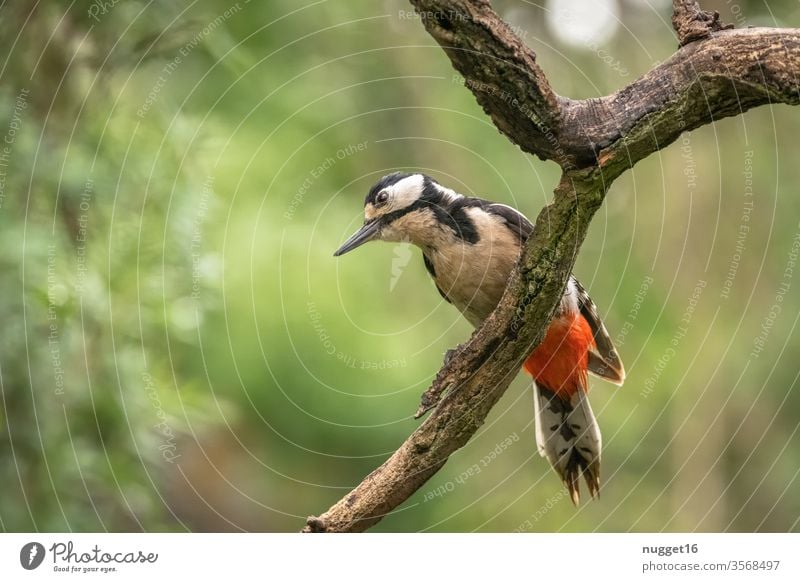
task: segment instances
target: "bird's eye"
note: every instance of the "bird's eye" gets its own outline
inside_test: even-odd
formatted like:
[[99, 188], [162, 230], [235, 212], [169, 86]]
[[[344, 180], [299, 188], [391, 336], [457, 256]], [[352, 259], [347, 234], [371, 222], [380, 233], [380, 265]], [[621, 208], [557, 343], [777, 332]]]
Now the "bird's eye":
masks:
[[383, 204], [387, 202], [389, 196], [388, 192], [384, 190], [384, 191], [379, 192], [376, 198], [376, 202], [379, 204]]

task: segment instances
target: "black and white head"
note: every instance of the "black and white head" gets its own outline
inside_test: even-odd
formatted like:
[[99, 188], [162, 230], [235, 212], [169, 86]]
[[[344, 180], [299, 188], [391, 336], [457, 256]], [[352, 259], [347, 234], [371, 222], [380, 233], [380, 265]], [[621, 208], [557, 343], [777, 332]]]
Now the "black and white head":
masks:
[[431, 178], [423, 174], [395, 172], [384, 177], [371, 188], [365, 200], [364, 211], [365, 220], [363, 226], [354, 234], [335, 252], [333, 256], [339, 256], [373, 240], [392, 242], [410, 241], [421, 245], [438, 226], [448, 204], [461, 197], [460, 195], [440, 185]]

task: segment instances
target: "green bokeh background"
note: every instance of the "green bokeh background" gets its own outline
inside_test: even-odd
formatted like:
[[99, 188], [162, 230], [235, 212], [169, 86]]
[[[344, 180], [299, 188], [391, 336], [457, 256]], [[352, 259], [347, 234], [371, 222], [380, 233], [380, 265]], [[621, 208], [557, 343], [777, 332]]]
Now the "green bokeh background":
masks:
[[[0, 131], [5, 137], [0, 196], [0, 391], [0, 528], [5, 531], [297, 531], [308, 514], [320, 513], [380, 464], [418, 424], [411, 416], [448, 348], [466, 340], [472, 329], [435, 291], [414, 248], [376, 243], [337, 260], [331, 253], [360, 222], [363, 195], [380, 176], [396, 169], [425, 171], [456, 190], [513, 205], [533, 219], [550, 197], [559, 168], [525, 155], [496, 130], [405, 2], [395, 1], [141, 2], [78, 2], [12, 3], [0, 7]], [[575, 509], [534, 446], [530, 384], [521, 374], [468, 445], [376, 531], [792, 531], [800, 529], [799, 267], [790, 265], [800, 228], [799, 110], [775, 105], [703, 127], [639, 164], [614, 184], [581, 250], [575, 272], [594, 297], [626, 364], [628, 380], [622, 389], [594, 381], [591, 397], [605, 436], [602, 499]], [[558, 35], [563, 18], [547, 23], [548, 3], [497, 1], [495, 7], [536, 51], [557, 92], [576, 98], [599, 96], [620, 88], [675, 51], [668, 3], [624, 0], [613, 33], [599, 42], [571, 44]], [[737, 25], [799, 26], [800, 3], [786, 2], [703, 2]]]

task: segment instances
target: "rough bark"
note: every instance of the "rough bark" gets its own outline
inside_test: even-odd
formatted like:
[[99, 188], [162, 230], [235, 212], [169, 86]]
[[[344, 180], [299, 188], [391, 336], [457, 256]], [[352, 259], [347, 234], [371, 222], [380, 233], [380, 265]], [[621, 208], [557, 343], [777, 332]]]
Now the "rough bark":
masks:
[[435, 410], [386, 462], [320, 517], [309, 516], [305, 532], [365, 531], [408, 498], [444, 464], [451, 453], [464, 445], [474, 434], [517, 373], [523, 361], [541, 339], [563, 290], [590, 221], [614, 179], [641, 159], [673, 142], [681, 133], [762, 104], [775, 103], [800, 104], [800, 31], [793, 29], [728, 30], [714, 14], [701, 11], [696, 2], [674, 0], [674, 23], [681, 48], [670, 58], [618, 92], [599, 99], [573, 100], [556, 95], [536, 62], [536, 54], [520, 40], [484, 0], [412, 0], [426, 29], [442, 46], [470, 90], [501, 132], [525, 151], [560, 164], [564, 172], [551, 203], [538, 216], [533, 233], [497, 309], [438, 374], [422, 400], [418, 415], [435, 406]]
[[713, 32], [734, 28], [729, 24], [722, 24], [718, 11], [710, 12], [701, 10], [696, 1], [692, 0], [673, 0], [673, 11], [672, 24], [678, 35], [679, 45], [683, 46], [692, 42], [706, 38]]

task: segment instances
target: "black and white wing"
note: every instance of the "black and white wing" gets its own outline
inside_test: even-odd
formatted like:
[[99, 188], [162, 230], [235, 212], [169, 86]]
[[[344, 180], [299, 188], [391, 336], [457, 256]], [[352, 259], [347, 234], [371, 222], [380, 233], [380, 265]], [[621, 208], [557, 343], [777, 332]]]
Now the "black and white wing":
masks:
[[522, 213], [511, 207], [503, 204], [495, 203], [490, 203], [482, 207], [487, 212], [502, 219], [509, 230], [511, 230], [518, 238], [521, 245], [525, 243], [533, 230], [533, 225]]
[[589, 353], [588, 368], [590, 372], [615, 384], [622, 385], [625, 378], [625, 370], [606, 328], [598, 314], [594, 303], [580, 283], [573, 276], [572, 280], [577, 294], [577, 302], [580, 313], [588, 323], [592, 331], [596, 346]]

